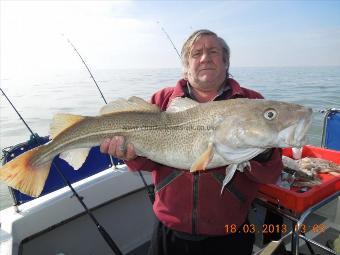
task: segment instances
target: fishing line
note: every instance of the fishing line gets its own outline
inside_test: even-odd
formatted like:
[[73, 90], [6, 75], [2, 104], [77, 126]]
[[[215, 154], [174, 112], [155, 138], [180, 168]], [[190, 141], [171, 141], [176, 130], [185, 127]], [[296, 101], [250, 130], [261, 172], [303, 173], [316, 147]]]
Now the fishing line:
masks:
[[[110, 236], [106, 231], [99, 223], [83, 201], [83, 198], [79, 196], [79, 195], [75, 190], [70, 182], [60, 170], [58, 166], [53, 162], [54, 167], [71, 190], [73, 194], [78, 200], [81, 204], [85, 210], [85, 211], [96, 225], [98, 230], [104, 239], [110, 247], [114, 253], [118, 255], [122, 255], [122, 253], [117, 246]], [[38, 134], [33, 132], [26, 122], [20, 114], [7, 96], [4, 91], [0, 88], [1, 91], [7, 100], [28, 129], [31, 133], [34, 138], [40, 138]]]
[[[66, 39], [67, 41], [71, 46], [77, 54], [83, 63], [90, 74], [92, 79], [94, 82], [102, 97], [106, 105], [107, 103], [107, 102], [104, 97], [104, 96], [99, 87], [95, 79], [86, 63], [82, 57], [79, 52], [76, 48], [72, 43], [69, 38], [68, 38], [63, 34], [62, 34]], [[150, 189], [141, 171], [139, 170], [138, 169], [139, 176], [140, 176], [145, 187], [148, 193], [149, 198], [152, 204], [154, 203], [154, 191], [152, 188]], [[113, 160], [111, 154], [110, 156], [109, 154], [112, 165], [112, 166], [114, 165]]]

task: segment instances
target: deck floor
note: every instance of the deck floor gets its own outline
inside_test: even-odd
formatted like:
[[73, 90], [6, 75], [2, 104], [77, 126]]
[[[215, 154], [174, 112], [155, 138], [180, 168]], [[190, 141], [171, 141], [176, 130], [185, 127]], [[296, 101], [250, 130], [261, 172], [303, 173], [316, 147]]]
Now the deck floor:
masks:
[[[326, 225], [328, 227], [325, 232], [319, 234], [311, 233], [311, 231], [307, 232], [306, 235], [309, 238], [323, 245], [327, 246], [327, 242], [336, 238], [340, 235], [340, 225], [331, 222], [325, 218], [321, 216], [317, 215], [312, 215], [306, 220], [306, 224], [311, 224], [316, 221]], [[299, 254], [302, 255], [316, 254], [325, 255], [332, 254], [317, 247], [312, 245], [312, 249], [314, 253], [311, 252], [304, 241], [300, 239], [300, 243]], [[282, 247], [279, 248], [277, 253], [272, 255], [290, 255], [291, 245], [289, 238], [287, 238], [288, 242], [284, 240], [284, 248]], [[149, 245], [149, 241], [128, 254], [126, 255], [147, 255]], [[254, 246], [254, 250], [253, 255], [265, 246], [262, 245], [262, 236], [258, 234], [256, 237], [256, 241]], [[284, 224], [290, 224], [288, 221]]]
[[[324, 232], [316, 233], [318, 232], [308, 231], [305, 236], [321, 244], [326, 246], [340, 235], [340, 222], [334, 222], [334, 220], [321, 216], [317, 214], [312, 214], [306, 219], [305, 224], [311, 226], [314, 224], [323, 224], [327, 227]], [[314, 254], [327, 255], [332, 253], [327, 252], [311, 244], [312, 251], [310, 251], [305, 242], [300, 239], [299, 244], [299, 254], [304, 255]], [[256, 224], [256, 223], [262, 225], [259, 222], [263, 221], [265, 212], [265, 209], [260, 207], [256, 207], [256, 213], [253, 209], [249, 216], [250, 222]], [[284, 242], [284, 248], [283, 246], [278, 249], [279, 251], [272, 255], [289, 255], [291, 248], [290, 238], [288, 236]], [[149, 241], [135, 249], [126, 255], [147, 255], [149, 245]], [[254, 254], [264, 247], [262, 243], [263, 242], [263, 238], [261, 234], [256, 234], [256, 241], [254, 247]], [[291, 222], [285, 219], [284, 222], [287, 226], [291, 226]], [[290, 229], [287, 230], [290, 231]]]

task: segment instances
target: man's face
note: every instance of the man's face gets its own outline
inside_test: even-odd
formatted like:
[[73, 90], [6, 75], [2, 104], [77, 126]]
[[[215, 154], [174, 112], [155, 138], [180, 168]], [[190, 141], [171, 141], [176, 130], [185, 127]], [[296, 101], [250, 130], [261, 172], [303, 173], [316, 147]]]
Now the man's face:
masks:
[[223, 60], [223, 50], [218, 40], [215, 36], [201, 36], [194, 44], [189, 55], [188, 62], [188, 72], [187, 77], [191, 85], [195, 88], [201, 89], [203, 90], [218, 89], [225, 79], [226, 77], [226, 71], [225, 64]]

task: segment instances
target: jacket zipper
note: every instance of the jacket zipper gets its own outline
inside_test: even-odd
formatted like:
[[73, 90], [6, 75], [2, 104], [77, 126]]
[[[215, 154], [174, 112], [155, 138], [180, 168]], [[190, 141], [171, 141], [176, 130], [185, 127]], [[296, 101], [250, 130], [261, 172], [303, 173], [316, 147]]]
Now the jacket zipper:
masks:
[[198, 197], [199, 179], [199, 174], [197, 173], [194, 174], [193, 191], [193, 202], [192, 219], [192, 234], [197, 234], [197, 215]]

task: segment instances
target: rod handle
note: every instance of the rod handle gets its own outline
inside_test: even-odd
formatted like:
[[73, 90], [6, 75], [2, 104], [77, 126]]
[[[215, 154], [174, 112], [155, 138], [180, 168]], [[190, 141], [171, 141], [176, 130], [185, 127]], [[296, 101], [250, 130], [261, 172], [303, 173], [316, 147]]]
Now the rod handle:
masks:
[[123, 255], [123, 254], [118, 247], [113, 241], [110, 236], [106, 231], [101, 225], [97, 225], [97, 227], [102, 236], [110, 247], [114, 252], [117, 255]]

